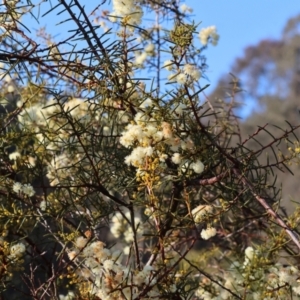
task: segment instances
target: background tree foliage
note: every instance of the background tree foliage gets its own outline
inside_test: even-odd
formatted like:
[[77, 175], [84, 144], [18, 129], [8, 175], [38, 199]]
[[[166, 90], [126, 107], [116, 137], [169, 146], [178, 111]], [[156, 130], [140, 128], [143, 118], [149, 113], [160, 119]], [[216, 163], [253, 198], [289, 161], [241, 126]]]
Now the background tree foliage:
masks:
[[[191, 21], [190, 8], [176, 1], [128, 0], [101, 3], [91, 11], [86, 10], [81, 0], [53, 2], [4, 1], [1, 7], [1, 64], [0, 177], [1, 182], [0, 231], [0, 290], [2, 299], [293, 299], [300, 295], [298, 261], [299, 249], [299, 207], [289, 214], [281, 206], [282, 195], [273, 175], [276, 169], [288, 171], [289, 165], [298, 162], [300, 149], [297, 137], [299, 122], [289, 119], [287, 123], [275, 122], [274, 133], [267, 126], [253, 127], [247, 136], [235, 114], [236, 98], [242, 86], [235, 76], [228, 94], [231, 98], [210, 96], [205, 104], [199, 99], [205, 89], [206, 59], [204, 55], [206, 47], [217, 44], [219, 36], [215, 27], [199, 28], [199, 20]], [[253, 97], [263, 103], [271, 103], [270, 96], [259, 95], [260, 75], [264, 84], [271, 75], [277, 78], [295, 74], [279, 63], [284, 43], [264, 43], [259, 48], [263, 56], [267, 50], [268, 64], [250, 64], [248, 58], [240, 61], [234, 71], [250, 88]], [[69, 21], [74, 27], [63, 40], [56, 40], [43, 27], [33, 34], [25, 25], [29, 14], [38, 20], [48, 15], [58, 18], [60, 29]], [[296, 85], [285, 81], [276, 91], [277, 102]], [[154, 21], [145, 27], [142, 16], [148, 12]], [[286, 29], [286, 41], [293, 41], [292, 29]], [[252, 48], [247, 56], [257, 59], [257, 48]], [[165, 28], [164, 20], [172, 20], [172, 26]], [[252, 72], [257, 80], [251, 80], [246, 76]], [[278, 88], [274, 83], [270, 91]], [[268, 153], [270, 159], [262, 159]]]
[[[284, 29], [280, 40], [264, 40], [253, 46], [246, 47], [243, 57], [237, 58], [233, 65], [231, 72], [236, 78], [239, 91], [235, 96], [235, 100], [242, 105], [238, 109], [243, 109], [246, 113], [246, 119], [241, 122], [241, 132], [243, 136], [252, 135], [260, 127], [265, 127], [273, 135], [280, 134], [278, 127], [283, 129], [287, 127], [287, 122], [291, 124], [298, 124], [300, 116], [299, 112], [300, 74], [299, 21], [299, 16], [296, 16], [288, 21]], [[282, 183], [282, 197], [284, 205], [289, 211], [293, 211], [295, 207], [290, 200], [297, 201], [299, 192], [298, 178], [300, 174], [298, 164], [288, 164], [289, 168], [295, 176], [290, 176], [286, 170], [280, 169], [274, 170], [277, 177], [277, 186], [279, 189]], [[229, 80], [235, 81], [227, 77], [220, 80], [217, 87], [210, 97], [216, 99], [224, 97], [228, 98]], [[260, 132], [256, 140], [249, 141], [252, 150], [257, 150], [261, 148], [261, 143], [265, 145], [274, 139], [267, 132]], [[260, 157], [261, 162], [266, 163], [267, 159], [264, 152]], [[272, 152], [268, 154], [272, 157]]]

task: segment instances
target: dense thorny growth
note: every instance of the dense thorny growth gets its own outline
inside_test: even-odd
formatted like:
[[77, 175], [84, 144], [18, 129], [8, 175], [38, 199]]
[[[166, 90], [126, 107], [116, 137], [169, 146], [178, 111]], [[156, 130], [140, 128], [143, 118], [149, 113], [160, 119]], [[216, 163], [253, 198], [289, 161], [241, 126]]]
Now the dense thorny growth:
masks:
[[[240, 135], [238, 119], [234, 116], [234, 96], [240, 86], [234, 77], [229, 101], [220, 100], [217, 107], [204, 97], [207, 67], [204, 52], [207, 46], [217, 45], [219, 37], [215, 25], [202, 29], [199, 20], [191, 21], [191, 8], [177, 1], [123, 0], [104, 1], [89, 10], [78, 0], [68, 1], [62, 0], [53, 2], [3, 1], [1, 8], [1, 124], [0, 132], [1, 170], [0, 245], [1, 259], [0, 286], [3, 299], [21, 297], [28, 299], [275, 299], [300, 295], [299, 271], [295, 264], [300, 247], [297, 235], [300, 210], [287, 217], [280, 208], [280, 193], [271, 177], [273, 168], [288, 170], [286, 166], [300, 155], [295, 124], [287, 124], [287, 128], [255, 152], [248, 147], [249, 141], [257, 138], [262, 131], [268, 133], [268, 127], [260, 128], [246, 139]], [[58, 28], [70, 25], [70, 31], [57, 39], [42, 27], [33, 34], [26, 25], [30, 16], [57, 18]], [[263, 151], [273, 154], [272, 162], [263, 165], [257, 160]], [[143, 21], [145, 16], [154, 23]], [[288, 257], [283, 264], [281, 256]]]

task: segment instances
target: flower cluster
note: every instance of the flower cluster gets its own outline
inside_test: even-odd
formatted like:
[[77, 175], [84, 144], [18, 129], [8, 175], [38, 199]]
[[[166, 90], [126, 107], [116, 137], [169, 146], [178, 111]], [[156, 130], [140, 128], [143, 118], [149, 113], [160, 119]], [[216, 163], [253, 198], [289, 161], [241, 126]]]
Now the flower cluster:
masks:
[[185, 12], [192, 13], [193, 11], [193, 9], [188, 6], [185, 4], [185, 3], [181, 5], [180, 8], [183, 13], [187, 13]]
[[[171, 73], [167, 78], [171, 81], [176, 81], [177, 83], [182, 85], [196, 81], [200, 79], [202, 74], [198, 67], [194, 65], [190, 64], [186, 64], [182, 67], [184, 68], [179, 68], [176, 73]], [[166, 60], [163, 67], [168, 71], [172, 71], [174, 67], [172, 61], [168, 60]]]
[[191, 213], [192, 213], [195, 223], [199, 223], [204, 221], [203, 220], [211, 215], [212, 215], [213, 211], [213, 207], [209, 205], [200, 205], [193, 209]]
[[72, 250], [68, 252], [69, 259], [78, 264], [78, 267], [75, 272], [78, 277], [83, 281], [87, 283], [92, 282], [90, 285], [89, 294], [100, 298], [101, 299], [122, 300], [133, 299], [137, 298], [143, 287], [148, 286], [149, 290], [147, 294], [143, 299], [159, 299], [160, 294], [158, 292], [156, 288], [156, 281], [153, 267], [149, 266], [145, 266], [140, 270], [135, 270], [129, 267], [126, 267], [121, 264], [121, 253], [118, 251], [114, 252], [104, 247], [105, 245], [100, 241], [89, 243], [88, 239], [82, 237], [78, 237]]
[[[171, 153], [173, 152], [172, 157], [172, 161], [176, 164], [180, 165], [182, 162], [182, 155], [178, 152], [180, 148], [187, 151], [192, 151], [194, 144], [192, 140], [188, 138], [183, 139], [175, 135], [171, 124], [167, 122], [158, 122], [153, 118], [142, 112], [138, 112], [135, 117], [133, 122], [127, 125], [126, 130], [122, 132], [122, 135], [119, 142], [125, 147], [133, 149], [130, 155], [125, 158], [125, 162], [127, 165], [131, 165], [141, 170], [146, 170], [147, 157], [157, 158], [163, 163], [169, 156], [168, 154], [162, 151], [162, 149], [170, 149]], [[199, 160], [193, 162], [189, 160], [184, 162], [181, 168], [187, 170], [189, 169], [198, 174], [202, 173], [204, 169], [203, 163]], [[177, 107], [174, 111], [182, 114], [182, 107]]]
[[207, 229], [202, 229], [201, 233], [201, 237], [205, 240], [207, 240], [216, 235], [217, 231], [216, 232], [216, 228], [212, 227], [208, 227]]
[[[69, 114], [73, 118], [78, 120], [83, 126], [92, 118], [90, 109], [92, 111], [94, 106], [79, 98], [73, 98], [60, 105], [57, 100], [52, 99], [47, 102], [47, 106], [40, 103], [30, 104], [24, 108], [20, 114], [18, 114], [18, 124], [21, 129], [27, 128], [32, 128], [39, 143], [52, 150], [57, 150], [61, 149], [62, 144], [61, 140], [65, 140], [65, 138], [68, 134], [67, 131], [69, 128], [65, 126], [62, 128], [61, 120], [57, 117], [59, 116]], [[20, 100], [17, 106], [21, 107], [24, 103]], [[56, 132], [56, 138], [53, 137], [53, 132]]]
[[135, 52], [135, 60], [134, 65], [138, 67], [142, 67], [148, 56], [154, 56], [155, 52], [155, 45], [153, 44], [149, 44], [145, 47], [144, 51], [145, 50], [144, 52], [138, 51]]
[[[113, 0], [113, 11], [111, 14], [110, 21], [115, 22], [119, 19], [117, 18], [123, 18], [124, 23], [132, 25], [137, 26], [141, 23], [141, 19], [143, 15], [143, 11], [140, 5], [140, 1], [138, 0]], [[132, 29], [135, 27], [131, 27], [128, 29]]]
[[9, 258], [13, 260], [15, 260], [21, 258], [25, 252], [26, 249], [24, 244], [22, 243], [18, 243], [10, 247], [10, 253]]
[[64, 295], [60, 294], [59, 296], [59, 300], [71, 300], [75, 299], [75, 295], [74, 292], [70, 291], [69, 291], [67, 295]]
[[[124, 241], [128, 244], [134, 241], [134, 234], [133, 229], [128, 222], [130, 220], [130, 213], [128, 212], [124, 214], [125, 218], [124, 219], [123, 215], [119, 212], [113, 216], [112, 221], [112, 225], [110, 226], [110, 230], [112, 234], [115, 238], [119, 239], [121, 235], [124, 237]], [[143, 225], [141, 219], [135, 216], [134, 221], [135, 230], [137, 234], [142, 234], [143, 232]], [[124, 253], [127, 254], [129, 253], [129, 248], [127, 245], [124, 249]]]
[[173, 67], [173, 62], [170, 60], [166, 60], [164, 63], [163, 67], [167, 70], [170, 71], [172, 71]]
[[54, 156], [48, 165], [48, 169], [47, 178], [49, 179], [50, 183], [51, 186], [55, 186], [65, 181], [65, 180], [69, 180], [72, 172], [71, 173], [72, 168], [69, 166], [76, 163], [81, 160], [81, 156], [78, 154], [71, 157], [65, 152], [66, 153], [59, 154], [61, 155]]
[[[292, 296], [293, 298], [298, 299], [300, 292], [300, 285], [298, 281], [300, 273], [297, 267], [293, 266], [284, 265], [280, 263], [275, 264], [265, 263], [259, 263], [260, 259], [262, 262], [265, 258], [261, 256], [258, 250], [254, 250], [252, 246], [245, 249], [245, 259], [243, 263], [236, 261], [234, 261], [228, 269], [228, 273], [222, 278], [226, 278], [222, 284], [216, 284], [208, 280], [203, 280], [195, 294], [200, 299], [208, 300], [209, 299], [222, 299], [226, 300], [232, 299], [232, 295], [231, 291], [236, 294], [242, 295], [246, 293], [251, 295], [251, 299], [288, 299]], [[247, 291], [243, 288], [247, 285]], [[226, 291], [223, 286], [227, 289]]]
[[200, 79], [201, 75], [201, 73], [196, 66], [189, 64], [185, 64], [183, 68], [184, 74], [189, 75], [192, 79], [196, 81]]
[[[189, 170], [193, 170], [195, 173], [200, 174], [203, 172], [204, 168], [204, 167], [203, 163], [199, 160], [198, 160], [195, 162], [193, 162], [189, 160], [185, 160], [181, 167], [182, 174], [183, 173], [187, 173]], [[173, 163], [174, 161], [174, 157], [172, 157]], [[176, 161], [178, 162], [178, 158]]]
[[29, 184], [22, 184], [19, 182], [15, 182], [13, 185], [13, 191], [16, 193], [20, 193], [20, 192], [30, 197], [32, 197], [35, 193], [35, 191], [33, 187]]
[[[60, 151], [67, 143], [74, 143], [74, 136], [72, 139], [69, 133], [72, 127], [69, 122], [66, 122], [66, 114], [74, 122], [81, 126], [85, 126], [93, 120], [98, 120], [100, 113], [95, 112], [95, 104], [89, 103], [83, 99], [77, 98], [63, 99], [65, 102], [52, 99], [48, 101], [46, 106], [41, 103], [30, 104], [26, 105], [20, 114], [18, 114], [18, 124], [21, 129], [31, 130], [36, 140], [35, 147], [36, 153], [40, 153], [45, 151], [52, 150], [51, 155], [47, 155], [48, 163], [48, 171], [47, 176], [52, 187], [69, 179], [72, 172], [70, 167], [82, 160], [82, 147], [77, 149], [77, 154], [72, 153], [72, 151]], [[103, 126], [103, 135], [110, 135], [111, 129], [107, 126]], [[32, 158], [28, 158], [28, 166], [34, 166], [35, 162]], [[25, 104], [20, 100], [19, 107]], [[14, 154], [11, 159], [16, 158], [17, 154]], [[103, 123], [106, 125], [104, 119]]]
[[[192, 217], [193, 215], [194, 222], [197, 224], [207, 221], [207, 220], [213, 213], [213, 207], [210, 205], [199, 205], [191, 211]], [[209, 226], [205, 229], [202, 229], [200, 236], [205, 240], [207, 240], [216, 235], [217, 232], [215, 227]]]
[[219, 38], [219, 34], [217, 32], [216, 26], [209, 26], [209, 27], [201, 29], [199, 36], [201, 42], [205, 47], [210, 41], [212, 44], [212, 45], [216, 46], [218, 42]]

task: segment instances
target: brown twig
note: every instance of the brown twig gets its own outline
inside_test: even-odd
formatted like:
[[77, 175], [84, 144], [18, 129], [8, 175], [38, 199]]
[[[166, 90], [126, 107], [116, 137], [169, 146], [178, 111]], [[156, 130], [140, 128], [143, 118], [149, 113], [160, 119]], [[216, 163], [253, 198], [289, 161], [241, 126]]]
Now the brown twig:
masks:
[[243, 184], [248, 187], [252, 194], [259, 203], [265, 208], [266, 212], [272, 216], [276, 221], [279, 226], [283, 228], [290, 237], [294, 243], [298, 248], [300, 251], [300, 245], [299, 240], [294, 233], [282, 219], [271, 207], [264, 198], [257, 194], [253, 185], [244, 175], [242, 175], [238, 169], [234, 168], [233, 171], [236, 176], [240, 178]]
[[230, 174], [230, 170], [228, 170], [216, 176], [210, 178], [202, 179], [195, 179], [188, 181], [187, 180], [186, 186], [199, 185], [204, 186], [208, 185], [212, 185], [217, 182], [218, 182], [229, 175]]

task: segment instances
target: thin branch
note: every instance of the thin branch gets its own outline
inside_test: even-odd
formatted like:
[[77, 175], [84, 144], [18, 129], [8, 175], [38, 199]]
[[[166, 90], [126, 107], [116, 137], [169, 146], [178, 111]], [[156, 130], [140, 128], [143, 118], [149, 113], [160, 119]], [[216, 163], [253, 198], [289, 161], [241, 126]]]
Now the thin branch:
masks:
[[233, 171], [236, 176], [240, 178], [244, 185], [248, 187], [255, 198], [265, 209], [276, 221], [279, 226], [283, 228], [290, 237], [294, 243], [298, 248], [300, 251], [300, 246], [299, 239], [292, 230], [282, 219], [271, 207], [264, 198], [257, 194], [253, 185], [244, 175], [242, 175], [238, 169], [234, 168]]
[[187, 181], [186, 186], [200, 185], [201, 186], [212, 185], [220, 181], [226, 177], [230, 174], [230, 170], [228, 170], [216, 176], [210, 178], [204, 179], [195, 179]]

